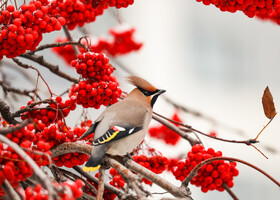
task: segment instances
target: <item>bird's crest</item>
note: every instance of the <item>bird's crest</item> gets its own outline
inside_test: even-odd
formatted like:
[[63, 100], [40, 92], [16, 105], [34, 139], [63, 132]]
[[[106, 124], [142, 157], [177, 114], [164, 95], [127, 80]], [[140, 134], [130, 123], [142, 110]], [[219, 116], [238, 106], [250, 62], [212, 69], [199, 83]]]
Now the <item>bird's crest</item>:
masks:
[[131, 84], [137, 87], [145, 90], [149, 92], [153, 92], [157, 90], [156, 88], [147, 81], [139, 77], [135, 76], [128, 76], [127, 79]]

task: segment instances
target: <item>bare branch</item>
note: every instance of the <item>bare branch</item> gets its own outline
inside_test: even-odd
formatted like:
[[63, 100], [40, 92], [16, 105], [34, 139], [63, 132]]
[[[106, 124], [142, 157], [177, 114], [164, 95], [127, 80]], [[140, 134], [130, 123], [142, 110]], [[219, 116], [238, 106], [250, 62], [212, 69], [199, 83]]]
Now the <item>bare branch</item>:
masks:
[[137, 199], [144, 200], [146, 199], [146, 195], [147, 193], [144, 189], [142, 185], [139, 180], [139, 178], [138, 176], [134, 174], [120, 163], [113, 159], [107, 158], [105, 158], [104, 161], [117, 170], [121, 175], [130, 187], [135, 191], [137, 195]]
[[153, 120], [154, 119], [167, 127], [177, 133], [183, 138], [187, 140], [192, 146], [196, 144], [201, 143], [199, 141], [193, 138], [187, 133], [184, 131], [180, 130], [180, 128], [169, 122], [164, 120], [163, 119], [159, 117], [154, 114], [153, 116]]
[[29, 122], [30, 124], [32, 120], [31, 119], [27, 119], [23, 121], [19, 124], [18, 124], [15, 126], [4, 127], [0, 128], [0, 134], [5, 135], [9, 133], [11, 133], [19, 130], [23, 128], [29, 124]]
[[[171, 183], [167, 181], [151, 171], [138, 164], [131, 160], [128, 160], [125, 164], [126, 167], [131, 170], [144, 176], [148, 179], [164, 189], [169, 192], [176, 197], [189, 197], [189, 199], [193, 199], [189, 196], [190, 192], [185, 188], [177, 187]], [[57, 157], [55, 156], [63, 155], [68, 153], [72, 153], [76, 152], [83, 153], [90, 155], [92, 151], [92, 146], [85, 143], [79, 143], [70, 142], [68, 143], [61, 144], [51, 150], [52, 154], [52, 157]], [[78, 172], [85, 176], [89, 174], [82, 171], [82, 169], [76, 167], [72, 167], [76, 170], [80, 170]], [[108, 160], [109, 158], [104, 157]]]
[[103, 199], [102, 195], [103, 197], [104, 189], [104, 178], [105, 170], [102, 166], [99, 170], [98, 185], [98, 191], [97, 195], [96, 200], [101, 200]]
[[229, 194], [234, 200], [239, 200], [239, 199], [232, 191], [223, 181], [222, 186]]
[[5, 193], [9, 198], [11, 200], [21, 200], [21, 198], [19, 196], [7, 180], [5, 179], [1, 186]]
[[19, 122], [12, 117], [13, 113], [10, 112], [10, 106], [7, 104], [1, 99], [0, 100], [0, 112], [2, 116], [8, 123], [16, 125], [16, 124], [21, 123]]
[[29, 53], [27, 54], [34, 54], [36, 52], [44, 50], [49, 48], [60, 47], [70, 45], [74, 45], [79, 46], [85, 49], [85, 50], [89, 50], [88, 49], [85, 45], [81, 43], [81, 39], [80, 38], [78, 42], [74, 41], [60, 42], [53, 43], [49, 44], [45, 44], [40, 46], [36, 48], [36, 50]]
[[[86, 178], [95, 183], [98, 184], [98, 179], [96, 177], [92, 176], [88, 173], [84, 172], [80, 167], [76, 166], [74, 166], [73, 169], [75, 170]], [[118, 196], [118, 198], [122, 199], [123, 195], [124, 197], [124, 192], [106, 183], [105, 182], [104, 187], [108, 190], [109, 190], [114, 193]]]
[[74, 83], [78, 83], [79, 82], [78, 79], [74, 78], [60, 70], [58, 65], [54, 65], [46, 61], [43, 56], [35, 55], [25, 54], [23, 54], [19, 56], [28, 59], [37, 63], [49, 69], [50, 71], [58, 76], [67, 80]]
[[164, 189], [169, 192], [174, 196], [176, 197], [192, 199], [190, 196], [190, 192], [188, 188], [178, 187], [177, 187], [171, 183], [164, 179], [163, 179], [156, 174], [149, 170], [143, 167], [137, 163], [131, 160], [127, 160], [125, 164], [125, 166], [133, 171], [142, 175], [146, 178]]

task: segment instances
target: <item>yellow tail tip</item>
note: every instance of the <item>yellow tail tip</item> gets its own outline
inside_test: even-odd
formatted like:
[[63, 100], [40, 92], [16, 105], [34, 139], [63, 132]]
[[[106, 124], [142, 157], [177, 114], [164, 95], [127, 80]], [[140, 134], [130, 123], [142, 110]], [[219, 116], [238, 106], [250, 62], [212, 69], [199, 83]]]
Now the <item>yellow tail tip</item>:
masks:
[[99, 165], [95, 167], [88, 167], [84, 166], [83, 171], [88, 172], [89, 171], [93, 172], [99, 169], [101, 165]]

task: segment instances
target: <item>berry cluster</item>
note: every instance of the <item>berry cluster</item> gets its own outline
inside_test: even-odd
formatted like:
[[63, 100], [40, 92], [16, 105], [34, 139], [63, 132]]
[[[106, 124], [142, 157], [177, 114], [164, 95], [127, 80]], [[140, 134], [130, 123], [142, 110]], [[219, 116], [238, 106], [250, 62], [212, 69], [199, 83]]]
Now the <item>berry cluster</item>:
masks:
[[[192, 179], [190, 183], [197, 186], [197, 187], [201, 187], [202, 192], [206, 192], [210, 190], [214, 190], [223, 191], [224, 189], [221, 184], [225, 183], [229, 188], [233, 187], [233, 177], [238, 175], [239, 173], [236, 167], [236, 162], [226, 162], [221, 160], [219, 161], [214, 161], [210, 163], [205, 165], [199, 169], [198, 174]], [[205, 150], [203, 146], [199, 144], [193, 146], [191, 151], [188, 154], [188, 156], [185, 161], [178, 161], [177, 166], [172, 169], [173, 174], [178, 180], [183, 181], [187, 177], [194, 167], [204, 160], [214, 157], [218, 157], [222, 156], [222, 152], [220, 151], [215, 152], [215, 150], [211, 148]]]
[[[67, 101], [62, 101], [62, 97], [58, 96], [54, 99], [49, 99], [46, 106], [44, 106], [44, 103], [36, 105], [31, 108], [34, 110], [23, 113], [21, 118], [24, 120], [25, 119], [29, 118], [33, 118], [36, 122], [41, 121], [45, 126], [49, 126], [51, 123], [56, 122], [67, 116], [69, 114], [70, 110], [74, 110], [76, 107], [76, 101], [75, 97], [72, 97], [66, 100]], [[29, 100], [28, 105], [30, 105], [35, 102]], [[24, 105], [21, 109], [22, 109], [26, 108], [25, 107]]]
[[271, 14], [278, 9], [276, 8], [279, 7], [280, 3], [278, 0], [277, 1], [271, 0], [221, 0], [198, 0], [196, 1], [201, 2], [205, 5], [209, 5], [212, 4], [219, 8], [222, 11], [226, 11], [231, 12], [233, 13], [237, 11], [241, 11], [246, 15], [251, 18], [257, 15], [258, 16], [262, 16], [262, 18], [271, 18]]
[[[128, 27], [124, 25], [112, 28], [109, 32], [113, 37], [112, 39], [102, 38], [102, 37], [94, 39], [90, 47], [91, 51], [97, 53], [104, 53], [113, 56], [123, 55], [131, 52], [139, 50], [142, 46], [143, 44], [135, 40], [133, 35], [135, 31], [136, 30], [132, 27]], [[74, 50], [72, 46], [70, 45], [65, 45], [67, 46], [57, 47], [53, 48], [54, 51], [63, 58], [66, 62], [66, 63], [71, 64], [71, 61], [75, 59], [76, 58]], [[68, 42], [67, 38], [58, 38], [57, 37], [56, 42]], [[84, 39], [82, 44], [87, 45], [85, 40]], [[84, 52], [84, 49], [80, 48], [78, 49], [82, 52]]]
[[[91, 1], [91, 3], [93, 6], [94, 7], [100, 6], [104, 7], [107, 6], [112, 7], [116, 7], [117, 9], [121, 8], [125, 8], [134, 3], [134, 0], [100, 0], [98, 1]], [[90, 0], [85, 0], [88, 1]]]
[[21, 5], [20, 9], [15, 9], [14, 5], [8, 5], [7, 8], [0, 11], [0, 21], [1, 25], [0, 32], [0, 60], [5, 56], [9, 58], [12, 58], [24, 53], [28, 50], [34, 51], [35, 49], [42, 39], [42, 34], [48, 32], [59, 30], [65, 23], [65, 19], [57, 15], [52, 15], [48, 14], [48, 6], [43, 6], [41, 2], [37, 0], [31, 1], [28, 5], [26, 4]]
[[91, 53], [87, 52], [89, 53], [79, 54], [77, 57], [77, 59], [72, 61], [71, 64], [75, 68], [77, 73], [82, 75], [83, 78], [93, 78], [97, 80], [98, 81], [102, 80], [103, 81], [109, 81], [109, 78], [112, 73], [114, 69], [109, 64], [109, 58], [104, 55], [105, 54], [99, 53]]
[[[62, 187], [57, 183], [55, 181], [54, 186], [57, 187], [59, 189], [63, 190], [63, 193], [60, 193], [58, 194], [61, 200], [77, 200], [75, 199], [81, 197], [83, 193], [82, 189], [83, 183], [80, 179], [77, 179], [75, 182], [68, 180], [62, 183]], [[48, 192], [39, 184], [37, 184], [33, 190], [30, 186], [25, 189], [25, 200], [35, 200], [33, 199], [40, 200], [48, 200]]]
[[[181, 137], [175, 132], [171, 130], [165, 126], [163, 125], [161, 125], [157, 127], [151, 127], [149, 130], [149, 135], [152, 137], [159, 139], [164, 140], [166, 144], [175, 145], [178, 143]], [[177, 113], [176, 113], [172, 116], [172, 120], [180, 123], [182, 122]], [[174, 125], [178, 126], [177, 124]]]
[[[36, 136], [34, 132], [34, 125], [32, 124], [30, 124], [26, 127], [20, 130], [7, 134], [6, 137], [17, 144], [24, 148], [26, 148], [30, 150], [35, 150], [47, 153], [47, 154], [51, 155], [50, 149], [50, 145], [48, 143], [42, 142], [41, 142], [35, 146], [36, 145], [32, 145], [32, 143], [34, 144], [37, 140]], [[48, 158], [45, 156], [40, 155], [31, 153], [28, 150], [27, 154], [40, 166], [45, 166], [50, 163], [49, 162]], [[18, 156], [14, 155], [14, 158]]]
[[118, 84], [115, 78], [110, 74], [113, 72], [113, 68], [109, 64], [109, 59], [105, 55], [101, 53], [96, 53], [89, 52], [83, 53], [78, 55], [76, 60], [72, 61], [71, 65], [76, 67], [77, 72], [81, 74], [86, 79], [73, 86], [70, 91], [69, 96], [73, 98], [73, 96], [77, 98], [77, 104], [81, 104], [84, 108], [92, 107], [98, 109], [101, 105], [108, 106], [109, 104], [113, 104], [117, 102], [122, 92], [120, 88], [118, 88]]
[[50, 5], [49, 10], [48, 12], [52, 14], [58, 14], [63, 17], [65, 18], [67, 27], [70, 30], [72, 30], [77, 26], [83, 27], [85, 23], [95, 22], [96, 16], [104, 14], [103, 13], [104, 9], [109, 8], [105, 6], [97, 6], [94, 9], [92, 5], [81, 0], [53, 0], [48, 4]]
[[[0, 186], [4, 180], [8, 180], [12, 187], [16, 187], [20, 182], [25, 180], [29, 177], [32, 176], [33, 172], [32, 168], [10, 147], [0, 142]], [[35, 137], [34, 129], [32, 124], [29, 124], [28, 126], [16, 131], [12, 133], [8, 133], [6, 136], [8, 139], [14, 142], [23, 148], [27, 149], [29, 150], [25, 152], [40, 166], [44, 166], [48, 164], [48, 160], [46, 156], [39, 155], [31, 153], [31, 146], [33, 141]], [[0, 195], [5, 195], [4, 191], [0, 188]], [[2, 122], [2, 126], [8, 126], [7, 122]], [[45, 152], [49, 154], [51, 152]]]
[[135, 28], [124, 25], [121, 25], [110, 29], [109, 32], [113, 37], [113, 39], [98, 38], [95, 43], [93, 43], [90, 48], [94, 52], [104, 52], [109, 54], [112, 56], [116, 56], [125, 54], [130, 53], [130, 52], [139, 50], [142, 47], [143, 43], [138, 42], [134, 37]]
[[[36, 134], [36, 139], [34, 140], [34, 144], [36, 144], [38, 149], [39, 148], [43, 148], [42, 151], [45, 148], [52, 148], [60, 144], [67, 142], [76, 142], [81, 135], [86, 131], [86, 127], [75, 127], [72, 132], [72, 130], [64, 125], [63, 122], [59, 121], [56, 125], [52, 125], [48, 127], [46, 127], [43, 131]], [[60, 167], [64, 166], [70, 168], [74, 166], [81, 165], [85, 163], [88, 160], [89, 156], [85, 154], [77, 153], [70, 153], [55, 157], [54, 156], [53, 160], [56, 165]], [[94, 135], [89, 135], [85, 139], [94, 137], [92, 136]], [[86, 124], [91, 124], [91, 122]]]
[[124, 187], [126, 183], [122, 177], [121, 176], [116, 169], [112, 168], [109, 171], [110, 175], [112, 176], [112, 180], [108, 183], [111, 185], [118, 188], [124, 188]]

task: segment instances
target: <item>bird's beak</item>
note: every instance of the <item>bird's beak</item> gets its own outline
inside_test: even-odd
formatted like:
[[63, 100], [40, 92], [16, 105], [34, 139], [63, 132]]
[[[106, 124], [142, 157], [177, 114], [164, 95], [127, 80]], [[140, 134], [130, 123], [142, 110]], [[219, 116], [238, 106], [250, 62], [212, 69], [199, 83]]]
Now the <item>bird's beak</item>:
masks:
[[159, 88], [157, 94], [160, 95], [166, 92], [166, 90], [160, 89]]

